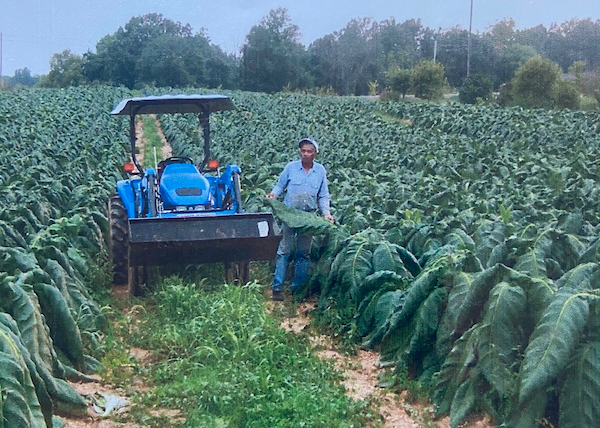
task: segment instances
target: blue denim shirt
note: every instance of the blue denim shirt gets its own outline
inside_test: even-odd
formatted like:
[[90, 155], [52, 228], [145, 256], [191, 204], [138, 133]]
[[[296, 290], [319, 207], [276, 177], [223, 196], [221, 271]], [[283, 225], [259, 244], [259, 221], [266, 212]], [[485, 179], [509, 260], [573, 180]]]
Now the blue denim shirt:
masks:
[[319, 163], [313, 161], [313, 166], [307, 173], [302, 166], [302, 160], [297, 160], [287, 164], [280, 176], [272, 192], [277, 197], [281, 196], [286, 189], [287, 191], [283, 202], [287, 205], [305, 211], [315, 211], [319, 209], [323, 215], [330, 214], [330, 196], [328, 188], [325, 168]]

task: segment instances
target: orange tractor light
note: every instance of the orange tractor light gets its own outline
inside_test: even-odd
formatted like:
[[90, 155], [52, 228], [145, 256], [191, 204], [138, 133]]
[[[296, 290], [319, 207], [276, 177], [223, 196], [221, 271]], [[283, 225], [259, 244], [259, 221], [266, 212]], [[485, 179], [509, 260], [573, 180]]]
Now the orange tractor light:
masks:
[[220, 164], [219, 160], [213, 159], [212, 159], [208, 161], [208, 168], [213, 171], [218, 169], [220, 165]]

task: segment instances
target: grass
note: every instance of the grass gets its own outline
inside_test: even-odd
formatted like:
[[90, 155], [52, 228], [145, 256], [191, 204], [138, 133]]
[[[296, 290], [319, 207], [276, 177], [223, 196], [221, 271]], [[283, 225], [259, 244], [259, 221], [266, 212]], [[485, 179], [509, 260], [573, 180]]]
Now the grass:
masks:
[[137, 399], [144, 408], [163, 407], [178, 409], [186, 416], [181, 426], [192, 427], [332, 427], [362, 427], [378, 419], [377, 413], [369, 403], [352, 400], [346, 396], [340, 382], [340, 375], [328, 361], [323, 361], [313, 354], [311, 346], [307, 339], [284, 331], [279, 327], [277, 319], [265, 312], [262, 286], [252, 282], [244, 287], [225, 285], [215, 287], [212, 281], [201, 281], [191, 284], [178, 277], [169, 277], [143, 302], [148, 311], [141, 312], [139, 328], [132, 332], [134, 345], [153, 350], [157, 363], [141, 371], [154, 388]]
[[155, 117], [147, 115], [143, 115], [143, 128], [146, 141], [144, 147], [144, 154], [145, 166], [154, 165], [154, 152], [156, 149], [158, 160], [162, 159], [161, 149], [163, 146], [163, 142], [159, 135]]

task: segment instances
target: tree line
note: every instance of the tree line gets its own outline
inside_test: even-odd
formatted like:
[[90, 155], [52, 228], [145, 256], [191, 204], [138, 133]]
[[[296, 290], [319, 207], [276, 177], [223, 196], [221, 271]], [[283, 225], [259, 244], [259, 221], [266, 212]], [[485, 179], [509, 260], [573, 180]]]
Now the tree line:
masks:
[[[331, 93], [341, 95], [362, 95], [381, 91], [403, 72], [412, 71], [425, 60], [443, 67], [444, 78], [450, 88], [461, 88], [467, 77], [467, 48], [470, 43], [469, 72], [482, 77], [496, 90], [513, 79], [517, 70], [529, 60], [537, 56], [554, 63], [563, 74], [575, 68], [579, 74], [573, 78], [596, 76], [600, 65], [600, 20], [575, 19], [546, 28], [542, 25], [518, 31], [512, 19], [505, 19], [489, 27], [481, 34], [471, 34], [458, 26], [447, 30], [434, 30], [413, 19], [398, 23], [392, 18], [379, 22], [367, 18], [353, 19], [342, 29], [316, 40], [307, 47], [300, 42], [300, 28], [290, 20], [287, 10], [280, 8], [272, 11], [250, 30], [238, 55], [228, 54], [214, 44], [203, 30], [194, 33], [191, 27], [165, 18], [157, 13], [133, 18], [113, 34], [105, 36], [97, 43], [95, 52], [88, 52], [80, 56], [67, 51], [52, 55], [50, 72], [41, 78], [40, 85], [54, 87], [99, 83], [138, 88], [150, 85], [180, 87], [188, 86], [217, 87], [265, 92], [296, 90]], [[31, 83], [32, 78], [26, 69], [16, 71], [13, 83]]]

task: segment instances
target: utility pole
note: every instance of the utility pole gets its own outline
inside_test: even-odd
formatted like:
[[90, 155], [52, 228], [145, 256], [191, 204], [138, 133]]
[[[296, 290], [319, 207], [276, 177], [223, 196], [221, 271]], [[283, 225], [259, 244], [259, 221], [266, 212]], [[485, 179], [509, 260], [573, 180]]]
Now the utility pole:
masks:
[[467, 78], [470, 74], [470, 65], [471, 57], [472, 35], [472, 28], [473, 6], [473, 0], [471, 0], [470, 3], [470, 16], [469, 31], [468, 36], [467, 57]]

